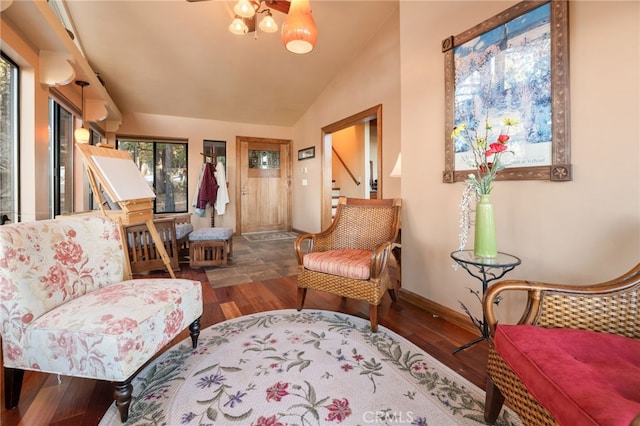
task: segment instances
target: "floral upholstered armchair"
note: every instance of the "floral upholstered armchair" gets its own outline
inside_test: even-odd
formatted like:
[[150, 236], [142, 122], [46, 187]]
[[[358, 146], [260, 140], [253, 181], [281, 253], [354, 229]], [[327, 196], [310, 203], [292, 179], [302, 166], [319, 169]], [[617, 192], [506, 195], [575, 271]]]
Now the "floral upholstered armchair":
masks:
[[0, 226], [0, 332], [2, 337], [6, 408], [11, 409], [18, 406], [24, 370], [111, 381], [115, 383], [114, 397], [123, 422], [127, 420], [132, 391], [131, 381], [138, 370], [188, 325], [191, 332], [192, 344], [196, 346], [200, 328], [199, 319], [202, 313], [201, 283], [189, 280], [156, 278], [122, 281], [125, 261], [119, 225], [107, 218], [96, 216], [20, 223]]

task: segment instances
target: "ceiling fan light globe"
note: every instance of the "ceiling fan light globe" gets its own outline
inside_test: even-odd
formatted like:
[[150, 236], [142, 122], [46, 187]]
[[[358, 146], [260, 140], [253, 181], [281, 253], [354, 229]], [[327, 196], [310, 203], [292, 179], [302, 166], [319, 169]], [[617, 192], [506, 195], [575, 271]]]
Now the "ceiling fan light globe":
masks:
[[315, 46], [317, 39], [317, 29], [313, 18], [311, 12], [308, 0], [292, 0], [290, 9], [282, 27], [282, 40], [286, 49], [292, 53], [303, 54], [311, 52]]
[[272, 33], [277, 32], [278, 28], [278, 27], [275, 21], [271, 15], [269, 14], [262, 19], [259, 25], [259, 27], [263, 32]]
[[248, 32], [248, 28], [247, 26], [241, 18], [237, 17], [232, 21], [232, 22], [229, 27], [229, 31], [234, 34], [238, 35], [242, 35], [247, 33]]
[[248, 0], [239, 0], [237, 4], [234, 7], [234, 13], [239, 16], [245, 18], [250, 18], [254, 16], [256, 12], [256, 9], [252, 3]]

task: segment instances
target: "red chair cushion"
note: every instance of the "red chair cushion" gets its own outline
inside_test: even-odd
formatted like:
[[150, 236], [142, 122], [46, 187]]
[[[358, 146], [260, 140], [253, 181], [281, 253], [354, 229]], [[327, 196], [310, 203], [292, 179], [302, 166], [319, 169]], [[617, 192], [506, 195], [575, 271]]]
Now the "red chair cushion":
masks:
[[370, 276], [370, 269], [372, 252], [367, 250], [347, 249], [340, 249], [321, 252], [314, 252], [304, 255], [303, 260], [304, 267], [312, 271], [320, 272], [360, 280], [368, 280]]
[[640, 411], [640, 341], [622, 336], [574, 329], [550, 329], [528, 325], [498, 325], [495, 335], [495, 349], [518, 376], [538, 402], [548, 410], [561, 425], [628, 425]]

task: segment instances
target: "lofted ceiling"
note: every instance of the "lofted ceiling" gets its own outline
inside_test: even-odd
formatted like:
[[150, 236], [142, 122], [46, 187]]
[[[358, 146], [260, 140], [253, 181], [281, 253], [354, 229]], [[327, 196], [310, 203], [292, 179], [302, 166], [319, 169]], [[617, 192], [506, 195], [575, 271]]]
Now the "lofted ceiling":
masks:
[[[298, 120], [340, 70], [356, 57], [378, 30], [391, 19], [397, 19], [398, 0], [380, 1], [349, 1], [311, 0], [311, 7], [318, 30], [318, 41], [314, 50], [304, 56], [288, 52], [283, 46], [279, 32], [271, 34], [260, 32], [240, 36], [229, 33], [228, 27], [233, 17], [233, 1], [140, 0], [136, 1], [67, 0], [65, 4], [75, 34], [92, 69], [99, 73], [111, 98], [122, 113], [135, 112], [258, 124], [291, 126]], [[281, 12], [273, 11], [274, 18], [281, 28], [285, 16]]]

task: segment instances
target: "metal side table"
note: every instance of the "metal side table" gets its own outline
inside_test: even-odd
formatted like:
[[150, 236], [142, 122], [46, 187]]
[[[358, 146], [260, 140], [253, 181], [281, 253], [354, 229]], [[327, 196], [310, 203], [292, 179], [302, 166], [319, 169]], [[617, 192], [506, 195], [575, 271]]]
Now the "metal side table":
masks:
[[[482, 296], [478, 291], [470, 290], [481, 302], [490, 282], [501, 278], [508, 272], [512, 270], [522, 262], [518, 257], [505, 253], [499, 252], [495, 258], [476, 257], [473, 250], [461, 250], [452, 252], [450, 255], [453, 260], [462, 267], [472, 276], [476, 278], [482, 282]], [[453, 352], [454, 354], [464, 349], [466, 349], [484, 340], [489, 340], [489, 331], [486, 319], [483, 312], [482, 319], [475, 318], [461, 301], [461, 305], [471, 320], [481, 333], [481, 337], [457, 348]]]

